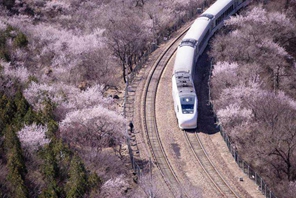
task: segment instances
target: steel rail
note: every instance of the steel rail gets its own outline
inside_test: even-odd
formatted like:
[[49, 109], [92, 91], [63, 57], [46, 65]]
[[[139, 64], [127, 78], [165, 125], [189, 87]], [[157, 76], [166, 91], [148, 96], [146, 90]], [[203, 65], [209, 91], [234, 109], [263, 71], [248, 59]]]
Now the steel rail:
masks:
[[[152, 156], [155, 162], [154, 163], [159, 169], [166, 184], [172, 193], [172, 195], [176, 197], [182, 195], [186, 197], [189, 197], [183, 188], [179, 179], [173, 169], [163, 148], [159, 135], [155, 115], [155, 104], [157, 89], [159, 82], [159, 80], [170, 58], [174, 56], [177, 48], [178, 42], [191, 26], [187, 26], [178, 36], [178, 37], [171, 41], [160, 55], [153, 65], [146, 80], [141, 101], [143, 101], [141, 110], [142, 118], [142, 125], [145, 132], [147, 143]], [[195, 140], [184, 131], [186, 139], [195, 157], [210, 180], [216, 188], [220, 197], [239, 197], [231, 188], [212, 164], [199, 139], [198, 135], [195, 132]]]
[[168, 44], [166, 48], [155, 62], [152, 67], [149, 73], [147, 80], [145, 84], [143, 93], [142, 98], [142, 115], [145, 119], [142, 119], [142, 125], [145, 132], [148, 145], [152, 156], [155, 161], [156, 166], [158, 167], [166, 184], [174, 196], [177, 197], [181, 195], [188, 197], [187, 193], [183, 189], [179, 179], [175, 173], [170, 163], [162, 145], [161, 140], [159, 136], [157, 125], [155, 117], [155, 102], [157, 89], [160, 78], [167, 63], [174, 54], [177, 48], [179, 41], [189, 28], [191, 24], [183, 30], [177, 37]]
[[[155, 162], [154, 163], [159, 169], [164, 180], [172, 195], [176, 197], [181, 195], [182, 196], [189, 197], [185, 191], [184, 191], [180, 180], [173, 169], [164, 150], [158, 131], [155, 115], [155, 103], [157, 90], [160, 78], [170, 58], [174, 56], [177, 48], [178, 42], [180, 40], [190, 27], [191, 23], [174, 39], [169, 43], [165, 49], [159, 56], [153, 65], [148, 75], [141, 98], [142, 103], [141, 106], [142, 126], [145, 133], [147, 144], [151, 153], [151, 155]], [[201, 142], [196, 132], [191, 134], [184, 131], [186, 140], [196, 159], [209, 179], [213, 184], [217, 190], [218, 197], [240, 197], [225, 180], [212, 163]]]
[[184, 129], [184, 133], [186, 140], [190, 147], [195, 157], [208, 177], [214, 185], [216, 188], [219, 194], [220, 194], [219, 197], [232, 197], [236, 198], [240, 197], [231, 187], [225, 180], [219, 172], [215, 167], [209, 158], [209, 157], [203, 145], [202, 144], [200, 139], [197, 133], [186, 132]]

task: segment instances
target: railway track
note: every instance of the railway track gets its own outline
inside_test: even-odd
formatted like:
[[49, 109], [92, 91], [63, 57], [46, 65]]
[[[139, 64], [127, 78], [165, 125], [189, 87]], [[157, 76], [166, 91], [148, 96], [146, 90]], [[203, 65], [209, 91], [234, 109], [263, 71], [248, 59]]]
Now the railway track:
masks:
[[[167, 47], [155, 62], [147, 78], [144, 88], [142, 98], [142, 108], [141, 106], [142, 124], [148, 145], [155, 164], [160, 171], [163, 178], [173, 197], [190, 197], [183, 188], [184, 182], [182, 182], [174, 171], [168, 159], [163, 147], [161, 139], [159, 135], [158, 129], [155, 116], [155, 103], [158, 84], [164, 70], [168, 62], [174, 54], [181, 39], [188, 29], [189, 26], [180, 33], [178, 37], [169, 43]], [[196, 133], [188, 133], [184, 131], [187, 142], [197, 160], [207, 176], [215, 188], [218, 197], [241, 197], [235, 193], [215, 168], [209, 159]]]
[[148, 76], [144, 89], [142, 98], [143, 104], [142, 111], [143, 119], [143, 126], [146, 136], [147, 142], [153, 158], [156, 165], [160, 170], [163, 178], [171, 192], [174, 197], [178, 197], [180, 196], [184, 197], [188, 197], [187, 193], [182, 189], [182, 185], [179, 179], [175, 173], [166, 155], [160, 139], [156, 122], [155, 117], [155, 103], [156, 93], [159, 81], [165, 67], [166, 67], [167, 63], [174, 54], [176, 50], [180, 40], [189, 28], [191, 26], [187, 26], [178, 37], [169, 43], [167, 47], [157, 60], [153, 66]]
[[195, 157], [208, 177], [214, 185], [217, 193], [219, 197], [225, 197], [236, 198], [240, 197], [230, 186], [223, 178], [219, 172], [216, 169], [210, 160], [196, 132], [189, 132], [183, 131], [185, 138], [191, 149]]

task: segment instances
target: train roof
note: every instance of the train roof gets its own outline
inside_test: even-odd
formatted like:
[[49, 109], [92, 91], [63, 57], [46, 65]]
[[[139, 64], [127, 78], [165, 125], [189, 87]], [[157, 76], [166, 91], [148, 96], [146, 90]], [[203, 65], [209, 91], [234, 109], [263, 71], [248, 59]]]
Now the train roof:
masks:
[[196, 47], [201, 40], [203, 38], [207, 31], [210, 27], [210, 19], [207, 17], [199, 17], [199, 18], [195, 20], [195, 21], [182, 40], [178, 48], [174, 67], [174, 72], [183, 71], [185, 71], [191, 73], [192, 67], [194, 63], [194, 52]]
[[177, 53], [174, 66], [174, 72], [183, 71], [191, 73], [193, 62], [194, 64], [194, 54], [195, 48], [194, 48], [189, 45], [186, 46], [178, 47]]
[[[209, 7], [201, 16], [208, 14], [214, 15], [215, 16], [221, 12], [223, 12], [230, 6], [226, 6], [229, 5], [233, 4], [233, 0], [217, 0], [214, 4]], [[222, 9], [223, 8], [225, 9]]]
[[191, 79], [191, 74], [187, 72], [176, 72], [175, 75], [176, 82], [178, 91], [179, 91], [180, 95], [185, 94], [191, 93], [195, 93], [195, 91], [193, 83]]
[[211, 23], [210, 19], [207, 17], [200, 17], [195, 20], [195, 21], [191, 26], [191, 27], [186, 34], [182, 40], [191, 39], [198, 40], [196, 41], [200, 42], [200, 38], [204, 38], [201, 36], [206, 33], [206, 31], [210, 26], [209, 24]]

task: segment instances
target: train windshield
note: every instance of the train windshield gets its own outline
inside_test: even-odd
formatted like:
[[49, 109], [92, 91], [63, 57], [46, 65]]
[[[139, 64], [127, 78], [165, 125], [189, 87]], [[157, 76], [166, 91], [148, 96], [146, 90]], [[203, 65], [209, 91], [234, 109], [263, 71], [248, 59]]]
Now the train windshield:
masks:
[[194, 112], [194, 106], [195, 98], [193, 97], [181, 97], [181, 103], [182, 113], [185, 114], [193, 114]]

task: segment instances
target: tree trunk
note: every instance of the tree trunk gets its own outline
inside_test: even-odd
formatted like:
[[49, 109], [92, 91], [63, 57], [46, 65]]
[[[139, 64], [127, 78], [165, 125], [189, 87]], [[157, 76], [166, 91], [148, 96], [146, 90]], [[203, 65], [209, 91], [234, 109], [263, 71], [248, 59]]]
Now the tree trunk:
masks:
[[279, 75], [280, 66], [277, 66], [276, 68], [276, 72], [274, 72], [274, 90], [275, 94], [276, 92], [279, 88], [279, 77], [280, 73]]
[[126, 73], [125, 68], [126, 70], [124, 62], [122, 65], [123, 77], [124, 83], [126, 83]]
[[286, 11], [288, 9], [290, 4], [290, 0], [286, 0], [285, 7]]

